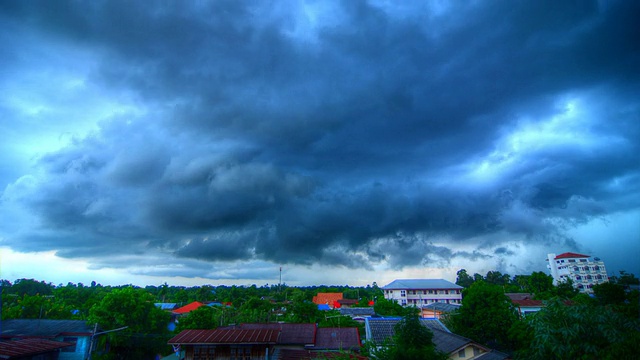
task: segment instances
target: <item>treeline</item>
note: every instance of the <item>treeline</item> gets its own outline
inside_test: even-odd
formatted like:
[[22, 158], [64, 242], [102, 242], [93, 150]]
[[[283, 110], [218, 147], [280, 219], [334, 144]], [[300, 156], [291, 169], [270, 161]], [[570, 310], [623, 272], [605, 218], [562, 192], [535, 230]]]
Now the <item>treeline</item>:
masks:
[[[640, 352], [640, 299], [638, 290], [631, 287], [640, 283], [634, 275], [621, 271], [619, 276], [610, 277], [610, 282], [592, 286], [593, 294], [589, 295], [576, 291], [570, 281], [553, 286], [551, 276], [538, 272], [530, 275], [513, 277], [493, 271], [484, 276], [478, 274], [470, 275], [463, 269], [458, 272], [457, 284], [464, 286], [462, 305], [455, 314], [445, 319], [446, 324], [452, 332], [472, 339], [487, 346], [512, 354], [515, 359], [635, 359]], [[529, 314], [520, 314], [514, 304], [504, 293], [533, 293], [533, 299], [543, 300], [539, 311]]]

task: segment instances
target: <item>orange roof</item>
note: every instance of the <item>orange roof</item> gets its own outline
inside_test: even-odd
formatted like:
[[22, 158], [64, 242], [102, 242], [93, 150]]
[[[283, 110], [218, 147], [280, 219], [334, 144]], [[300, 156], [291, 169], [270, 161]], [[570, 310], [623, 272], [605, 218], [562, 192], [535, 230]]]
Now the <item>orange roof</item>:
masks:
[[572, 258], [588, 258], [591, 256], [587, 255], [579, 254], [577, 253], [567, 252], [556, 256], [555, 259]]
[[197, 301], [191, 303], [179, 308], [175, 310], [173, 310], [173, 313], [182, 314], [188, 313], [202, 306], [204, 306], [204, 304]]
[[343, 293], [318, 293], [317, 296], [314, 296], [312, 302], [319, 305], [326, 304], [334, 305], [332, 304], [337, 301], [343, 299]]

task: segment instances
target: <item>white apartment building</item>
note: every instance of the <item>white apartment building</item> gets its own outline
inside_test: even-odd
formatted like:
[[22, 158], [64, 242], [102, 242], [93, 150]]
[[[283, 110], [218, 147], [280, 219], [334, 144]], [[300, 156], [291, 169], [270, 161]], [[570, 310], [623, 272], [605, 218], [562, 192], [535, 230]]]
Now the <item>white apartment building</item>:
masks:
[[463, 287], [455, 284], [443, 279], [398, 279], [381, 288], [384, 293], [385, 299], [394, 301], [403, 306], [415, 306], [420, 307], [432, 303], [461, 304]]
[[548, 264], [547, 266], [550, 270], [553, 280], [554, 285], [567, 280], [571, 279], [575, 288], [584, 293], [592, 293], [592, 289], [593, 285], [604, 283], [609, 281], [604, 263], [598, 258], [592, 258], [588, 255], [567, 252], [558, 255], [550, 253], [547, 258]]

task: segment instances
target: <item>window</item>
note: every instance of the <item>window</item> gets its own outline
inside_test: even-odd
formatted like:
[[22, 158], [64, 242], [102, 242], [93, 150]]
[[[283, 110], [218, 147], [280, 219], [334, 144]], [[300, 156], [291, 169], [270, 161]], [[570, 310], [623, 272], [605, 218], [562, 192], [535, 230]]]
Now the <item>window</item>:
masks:
[[571, 263], [575, 263], [575, 259], [569, 259], [568, 262]]
[[458, 357], [460, 358], [464, 358], [466, 357], [465, 350], [466, 349], [463, 349], [458, 352]]
[[473, 347], [473, 352], [474, 356], [476, 356], [480, 355], [480, 349], [476, 347]]
[[595, 271], [599, 271], [600, 269], [601, 268], [597, 265], [593, 267], [594, 272]]
[[77, 337], [64, 337], [63, 340], [63, 342], [71, 343], [74, 345], [66, 347], [61, 350], [63, 352], [75, 352], [78, 339]]
[[406, 290], [401, 290], [400, 292], [400, 296], [403, 297], [407, 296], [406, 295]]
[[433, 294], [434, 293], [433, 290], [428, 290], [428, 291], [429, 294]]
[[231, 349], [231, 353], [230, 360], [251, 360], [251, 348], [245, 347], [242, 347], [238, 348], [233, 348]]
[[580, 259], [580, 262], [587, 262], [587, 259]]
[[423, 290], [423, 294], [427, 295], [425, 294], [427, 294], [427, 290]]

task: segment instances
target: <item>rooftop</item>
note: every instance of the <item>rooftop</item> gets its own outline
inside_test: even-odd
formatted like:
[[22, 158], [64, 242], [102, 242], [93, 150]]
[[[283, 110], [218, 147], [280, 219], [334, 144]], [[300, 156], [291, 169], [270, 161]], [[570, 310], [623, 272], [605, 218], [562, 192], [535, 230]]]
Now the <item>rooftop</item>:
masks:
[[50, 352], [62, 348], [74, 345], [71, 343], [62, 342], [44, 339], [30, 338], [28, 339], [16, 340], [12, 341], [0, 342], [0, 358], [5, 359], [19, 358], [23, 359], [27, 357]]
[[197, 301], [191, 303], [177, 309], [173, 310], [173, 313], [182, 314], [188, 313], [202, 306], [204, 306], [204, 304]]
[[576, 258], [588, 258], [591, 256], [587, 255], [569, 252], [565, 252], [567, 253], [563, 253], [556, 256], [555, 259]]
[[463, 289], [463, 287], [455, 284], [449, 281], [442, 279], [398, 279], [381, 288], [386, 290], [405, 289]]
[[317, 330], [314, 350], [343, 350], [360, 349], [360, 339], [358, 329], [354, 327], [349, 328], [318, 328]]
[[93, 327], [89, 326], [84, 320], [62, 320], [30, 319], [11, 319], [2, 321], [1, 333], [1, 337], [5, 338], [28, 337], [38, 337], [51, 338], [62, 335], [91, 335], [93, 331]]
[[343, 299], [343, 293], [318, 293], [317, 295], [313, 297], [313, 303], [318, 304], [327, 304], [332, 305], [339, 300]]
[[277, 343], [279, 335], [279, 331], [274, 329], [261, 329], [257, 330], [237, 329], [215, 329], [211, 330], [184, 330], [167, 342], [170, 344], [273, 344]]

